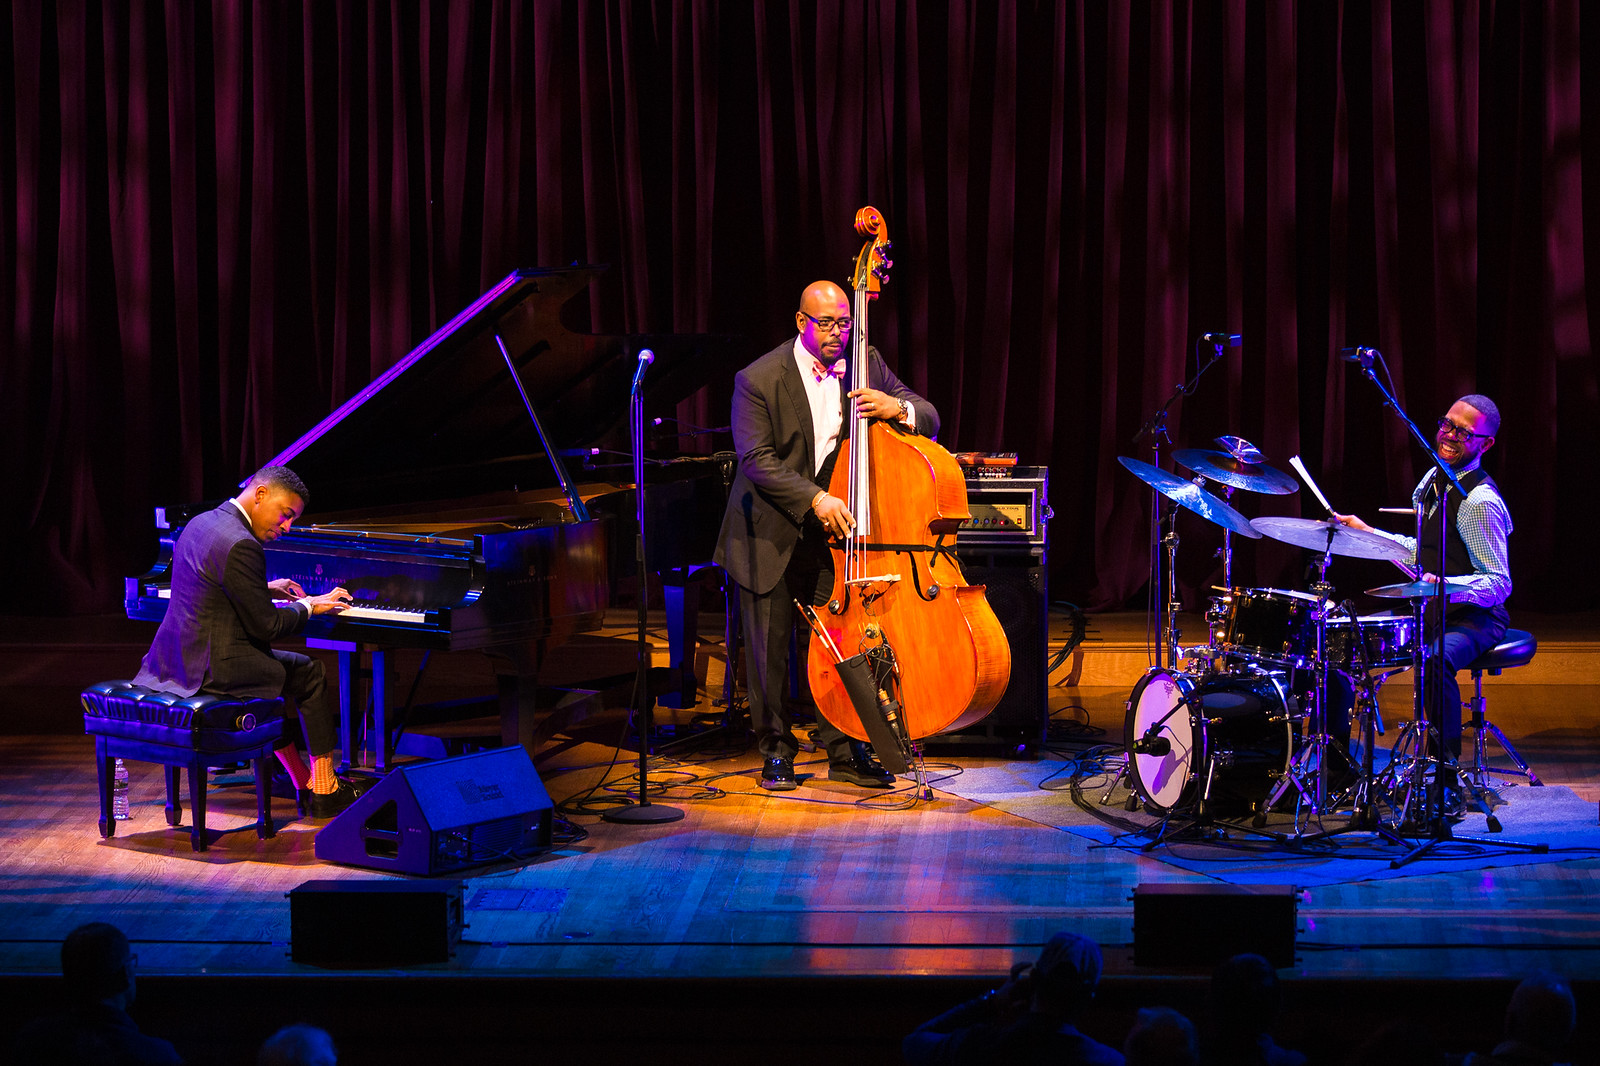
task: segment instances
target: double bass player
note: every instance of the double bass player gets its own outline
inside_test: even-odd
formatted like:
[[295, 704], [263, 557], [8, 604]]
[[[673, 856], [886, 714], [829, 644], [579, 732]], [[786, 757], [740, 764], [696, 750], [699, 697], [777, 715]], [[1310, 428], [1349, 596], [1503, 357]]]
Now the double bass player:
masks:
[[[757, 359], [736, 375], [731, 422], [740, 464], [722, 524], [715, 559], [739, 586], [752, 727], [763, 759], [761, 787], [779, 792], [797, 788], [793, 762], [799, 749], [786, 703], [788, 650], [796, 623], [795, 601], [819, 606], [827, 601], [834, 580], [829, 541], [854, 527], [846, 502], [827, 491], [841, 442], [848, 433], [847, 399], [863, 417], [897, 421], [923, 435], [936, 435], [940, 421], [935, 408], [896, 378], [876, 350], [870, 350], [866, 385], [844, 380], [853, 325], [849, 295], [830, 281], [817, 281], [804, 290], [794, 319], [798, 334]], [[887, 788], [895, 782], [866, 745], [838, 730], [818, 711], [816, 740], [829, 754], [829, 779], [868, 788]]]

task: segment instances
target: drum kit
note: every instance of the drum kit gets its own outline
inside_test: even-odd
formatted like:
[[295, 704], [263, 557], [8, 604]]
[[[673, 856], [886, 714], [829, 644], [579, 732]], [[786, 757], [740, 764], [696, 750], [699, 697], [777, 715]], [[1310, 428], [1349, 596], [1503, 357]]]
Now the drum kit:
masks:
[[[1165, 819], [1186, 815], [1192, 825], [1215, 826], [1217, 816], [1250, 816], [1253, 831], [1265, 826], [1267, 814], [1293, 794], [1294, 836], [1299, 837], [1325, 814], [1349, 807], [1353, 826], [1393, 836], [1379, 824], [1379, 804], [1386, 803], [1397, 823], [1405, 816], [1404, 774], [1391, 767], [1381, 778], [1373, 773], [1373, 738], [1383, 731], [1377, 697], [1380, 686], [1395, 674], [1411, 668], [1420, 675], [1423, 600], [1437, 591], [1433, 583], [1417, 581], [1367, 590], [1371, 596], [1412, 600], [1409, 614], [1358, 614], [1351, 602], [1336, 602], [1325, 575], [1333, 557], [1390, 560], [1403, 567], [1408, 551], [1394, 540], [1327, 520], [1280, 517], [1245, 518], [1230, 503], [1234, 491], [1283, 495], [1299, 490], [1294, 478], [1268, 465], [1258, 449], [1237, 437], [1220, 437], [1221, 450], [1185, 449], [1172, 453], [1176, 464], [1194, 473], [1191, 479], [1127, 457], [1119, 460], [1130, 472], [1180, 507], [1224, 528], [1223, 581], [1206, 612], [1207, 643], [1183, 647], [1176, 622], [1175, 534], [1164, 536], [1169, 589], [1161, 639], [1166, 658], [1140, 678], [1126, 703], [1125, 766], [1101, 799], [1107, 804], [1119, 782], [1128, 781], [1130, 810], [1140, 802]], [[1315, 579], [1307, 590], [1237, 587], [1232, 580], [1232, 534], [1255, 538], [1262, 536], [1320, 553]], [[1362, 743], [1361, 757], [1351, 755], [1346, 731], [1352, 716]], [[1320, 493], [1296, 457], [1290, 464]], [[1208, 481], [1224, 487], [1220, 497], [1207, 489]], [[1422, 719], [1420, 687], [1415, 708]]]

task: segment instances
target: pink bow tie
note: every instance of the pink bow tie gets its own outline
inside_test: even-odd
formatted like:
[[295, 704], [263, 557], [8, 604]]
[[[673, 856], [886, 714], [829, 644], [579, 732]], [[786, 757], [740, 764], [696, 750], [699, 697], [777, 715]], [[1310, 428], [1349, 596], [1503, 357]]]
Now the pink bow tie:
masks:
[[812, 371], [816, 381], [821, 382], [829, 375], [841, 380], [845, 373], [845, 360], [841, 358], [830, 364], [823, 363], [820, 359], [813, 357], [813, 366]]

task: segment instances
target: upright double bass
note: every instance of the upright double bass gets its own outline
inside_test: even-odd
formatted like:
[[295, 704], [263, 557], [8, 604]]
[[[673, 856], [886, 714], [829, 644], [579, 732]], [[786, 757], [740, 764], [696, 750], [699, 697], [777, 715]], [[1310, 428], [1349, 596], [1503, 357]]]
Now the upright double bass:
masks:
[[[967, 584], [955, 554], [955, 534], [969, 514], [964, 477], [954, 457], [937, 443], [898, 423], [862, 417], [851, 404], [849, 436], [830, 481], [829, 492], [846, 501], [856, 526], [833, 544], [834, 582], [829, 603], [817, 610], [800, 605], [822, 646], [809, 656], [808, 673], [814, 700], [827, 719], [849, 736], [872, 742], [884, 767], [898, 774], [908, 770], [919, 739], [969, 726], [992, 711], [1008, 685], [1012, 658], [1006, 636], [981, 587]], [[867, 239], [854, 264], [852, 352], [848, 378], [854, 388], [869, 385], [868, 309], [887, 277], [889, 241], [883, 216], [869, 205], [856, 212], [855, 229]]]

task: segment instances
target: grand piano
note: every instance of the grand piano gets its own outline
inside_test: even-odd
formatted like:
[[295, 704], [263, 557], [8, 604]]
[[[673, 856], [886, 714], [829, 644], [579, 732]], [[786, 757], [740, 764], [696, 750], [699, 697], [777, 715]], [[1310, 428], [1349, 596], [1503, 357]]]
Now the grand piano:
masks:
[[[656, 353], [644, 390], [646, 411], [666, 412], [719, 373], [731, 375], [738, 354], [735, 338], [709, 335], [598, 335], [569, 330], [561, 321], [562, 307], [605, 268], [577, 267], [513, 272], [269, 462], [293, 467], [313, 497], [298, 526], [266, 547], [269, 580], [292, 577], [312, 595], [342, 584], [356, 600], [352, 609], [307, 620], [306, 644], [339, 652], [342, 748], [348, 760], [353, 749], [351, 702], [365, 658], [369, 663], [378, 770], [392, 759], [386, 713], [393, 707], [391, 649], [483, 650], [496, 665], [502, 743], [533, 746], [536, 679], [547, 654], [574, 634], [599, 627], [616, 578], [632, 565], [633, 518], [632, 484], [572, 480], [565, 460], [580, 455], [599, 479], [628, 465], [594, 460], [628, 450], [627, 419], [631, 379], [643, 347]], [[647, 492], [647, 525], [663, 532], [646, 563], [660, 572], [682, 574], [710, 557], [727, 462], [692, 458]], [[127, 616], [159, 622], [168, 603], [172, 549], [187, 520], [221, 501], [157, 510], [162, 543], [152, 571], [127, 581]]]

